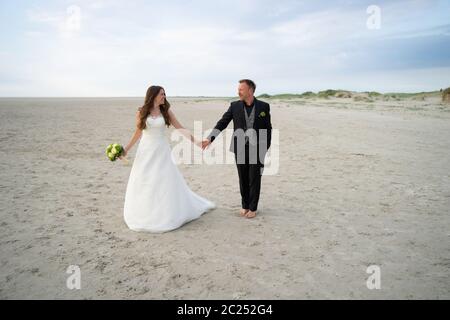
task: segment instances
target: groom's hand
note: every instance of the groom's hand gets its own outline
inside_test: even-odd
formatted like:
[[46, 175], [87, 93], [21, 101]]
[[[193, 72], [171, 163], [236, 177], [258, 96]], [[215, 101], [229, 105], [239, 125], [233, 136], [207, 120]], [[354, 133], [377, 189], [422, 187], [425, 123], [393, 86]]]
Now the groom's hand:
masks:
[[211, 143], [212, 142], [208, 139], [206, 139], [202, 141], [202, 149], [205, 150]]

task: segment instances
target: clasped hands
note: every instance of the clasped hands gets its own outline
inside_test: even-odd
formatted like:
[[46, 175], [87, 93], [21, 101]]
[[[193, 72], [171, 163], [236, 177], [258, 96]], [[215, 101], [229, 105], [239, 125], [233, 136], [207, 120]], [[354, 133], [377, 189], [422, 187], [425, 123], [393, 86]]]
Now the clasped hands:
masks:
[[208, 139], [205, 139], [201, 141], [197, 140], [192, 137], [194, 144], [203, 150], [205, 150], [211, 143], [212, 142]]
[[205, 150], [211, 143], [212, 142], [208, 139], [204, 139], [201, 143], [201, 146], [202, 150]]

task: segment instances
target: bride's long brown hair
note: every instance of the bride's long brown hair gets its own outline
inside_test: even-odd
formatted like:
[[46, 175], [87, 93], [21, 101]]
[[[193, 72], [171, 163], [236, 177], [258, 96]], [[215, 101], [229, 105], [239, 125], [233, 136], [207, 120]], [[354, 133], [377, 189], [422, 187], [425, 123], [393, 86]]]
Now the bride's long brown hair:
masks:
[[[150, 86], [147, 91], [145, 99], [144, 104], [139, 110], [139, 119], [138, 128], [142, 130], [146, 128], [146, 120], [149, 115], [153, 107], [154, 101], [159, 92], [164, 89], [160, 86]], [[167, 127], [171, 126], [170, 125], [170, 118], [168, 112], [170, 104], [165, 97], [164, 103], [159, 106]]]

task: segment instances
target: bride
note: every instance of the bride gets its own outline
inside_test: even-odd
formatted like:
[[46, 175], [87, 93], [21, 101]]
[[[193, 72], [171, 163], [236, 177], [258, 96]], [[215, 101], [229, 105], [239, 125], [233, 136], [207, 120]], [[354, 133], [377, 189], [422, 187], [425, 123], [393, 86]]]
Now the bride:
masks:
[[215, 204], [193, 192], [189, 187], [172, 159], [171, 148], [166, 133], [166, 128], [172, 125], [201, 148], [201, 142], [197, 142], [189, 132], [183, 128], [171, 110], [163, 88], [159, 86], [151, 86], [147, 91], [144, 105], [138, 111], [136, 115], [136, 129], [122, 156], [126, 156], [137, 140], [141, 138], [132, 167], [127, 186], [124, 205], [124, 220], [129, 228], [136, 231], [163, 232], [175, 229], [190, 221], [198, 218], [208, 210], [215, 208]]

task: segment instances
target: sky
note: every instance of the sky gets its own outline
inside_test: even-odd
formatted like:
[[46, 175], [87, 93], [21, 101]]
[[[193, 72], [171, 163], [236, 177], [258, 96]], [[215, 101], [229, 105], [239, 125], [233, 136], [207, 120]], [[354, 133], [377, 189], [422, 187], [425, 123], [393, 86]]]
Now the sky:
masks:
[[249, 78], [257, 82], [256, 94], [297, 93], [330, 89], [342, 89], [358, 91], [403, 92], [431, 91], [450, 86], [450, 1], [419, 0], [415, 1], [356, 1], [226, 0], [142, 1], [138, 0], [48, 1], [14, 1], [0, 0], [0, 97], [89, 97], [144, 96], [149, 85], [162, 85], [168, 96], [235, 96], [239, 79]]

